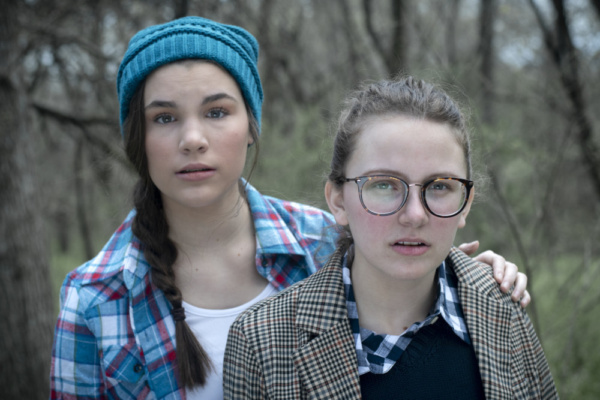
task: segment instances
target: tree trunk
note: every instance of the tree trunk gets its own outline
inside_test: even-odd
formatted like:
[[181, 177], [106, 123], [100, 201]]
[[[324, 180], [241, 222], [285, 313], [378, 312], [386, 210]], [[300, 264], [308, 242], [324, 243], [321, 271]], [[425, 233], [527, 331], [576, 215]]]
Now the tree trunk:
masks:
[[20, 2], [13, 0], [4, 5], [0, 20], [0, 57], [2, 64], [0, 75], [0, 161], [0, 313], [0, 365], [2, 370], [0, 374], [0, 399], [37, 399], [48, 398], [49, 388], [48, 382], [54, 314], [49, 271], [41, 209], [36, 196], [39, 186], [35, 183], [34, 174], [36, 163], [34, 148], [36, 141], [28, 127], [29, 119], [25, 94], [18, 76], [21, 65], [14, 60], [15, 48], [18, 44], [15, 22]]
[[450, 0], [445, 3], [449, 9], [448, 16], [446, 24], [446, 31], [445, 40], [446, 46], [448, 67], [452, 68], [456, 65], [457, 57], [456, 34], [456, 27], [458, 20], [460, 5], [461, 0]]
[[363, 0], [362, 5], [363, 11], [363, 15], [367, 32], [376, 51], [385, 63], [389, 75], [394, 76], [407, 71], [407, 61], [406, 52], [407, 44], [405, 18], [405, 0], [390, 0], [391, 14], [393, 29], [390, 49], [385, 48], [375, 29], [372, 0]]
[[480, 30], [479, 55], [481, 60], [480, 71], [482, 86], [481, 94], [482, 114], [482, 119], [485, 124], [493, 124], [494, 120], [494, 39], [494, 23], [496, 16], [496, 0], [481, 0], [480, 7]]

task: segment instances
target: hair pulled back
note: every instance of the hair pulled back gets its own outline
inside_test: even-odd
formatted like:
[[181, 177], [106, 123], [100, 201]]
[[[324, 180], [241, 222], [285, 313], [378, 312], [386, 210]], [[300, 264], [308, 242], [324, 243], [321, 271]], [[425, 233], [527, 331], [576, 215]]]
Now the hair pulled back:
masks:
[[[355, 148], [359, 135], [367, 124], [375, 118], [393, 115], [405, 116], [410, 118], [421, 119], [447, 125], [450, 129], [463, 150], [467, 169], [467, 178], [470, 179], [472, 172], [470, 139], [465, 117], [458, 105], [445, 91], [429, 83], [410, 76], [406, 76], [393, 80], [383, 80], [373, 83], [368, 83], [363, 85], [345, 99], [338, 123], [334, 141], [333, 152], [328, 180], [339, 188], [344, 184], [346, 166]], [[344, 252], [348, 251], [353, 241], [348, 227], [342, 227], [338, 241], [338, 246]]]
[[[203, 386], [212, 367], [209, 356], [200, 344], [186, 322], [182, 304], [182, 294], [175, 282], [175, 273], [173, 266], [178, 256], [178, 252], [174, 242], [169, 237], [169, 226], [164, 212], [161, 193], [152, 181], [148, 169], [148, 163], [145, 147], [144, 81], [138, 88], [131, 99], [128, 115], [123, 125], [126, 155], [139, 175], [139, 179], [134, 189], [133, 200], [136, 213], [132, 223], [132, 232], [140, 240], [144, 257], [151, 267], [151, 279], [153, 284], [162, 291], [172, 306], [176, 332], [176, 355], [179, 378], [183, 386], [190, 388], [198, 385]], [[257, 162], [259, 147], [258, 142], [259, 130], [257, 121], [245, 100], [249, 121], [249, 132], [253, 139], [254, 157], [249, 174], [250, 176]]]

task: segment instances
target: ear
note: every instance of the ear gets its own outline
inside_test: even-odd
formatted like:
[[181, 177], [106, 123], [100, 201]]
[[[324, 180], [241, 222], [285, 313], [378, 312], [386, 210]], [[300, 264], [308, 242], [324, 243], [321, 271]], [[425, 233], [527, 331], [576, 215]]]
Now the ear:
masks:
[[343, 226], [348, 225], [348, 220], [345, 209], [343, 194], [341, 189], [336, 186], [330, 181], [328, 180], [325, 186], [325, 197], [329, 208], [335, 219], [338, 224]]
[[459, 215], [459, 219], [458, 228], [463, 228], [466, 224], [466, 219], [469, 213], [474, 197], [475, 192], [475, 188], [473, 187], [470, 193], [469, 199], [467, 200], [467, 204], [463, 210]]
[[249, 147], [254, 144], [254, 137], [253, 139], [251, 132], [250, 134], [250, 129], [248, 132], [248, 147]]

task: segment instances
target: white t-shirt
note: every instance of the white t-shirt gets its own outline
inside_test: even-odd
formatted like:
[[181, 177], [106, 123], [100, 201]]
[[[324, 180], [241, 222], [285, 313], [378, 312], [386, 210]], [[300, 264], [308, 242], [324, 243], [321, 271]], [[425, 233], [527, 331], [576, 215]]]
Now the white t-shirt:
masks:
[[186, 321], [194, 334], [210, 358], [214, 368], [208, 376], [206, 384], [202, 387], [198, 387], [192, 390], [186, 389], [187, 398], [191, 400], [223, 400], [222, 375], [224, 355], [228, 333], [230, 327], [238, 315], [257, 302], [278, 292], [272, 285], [268, 284], [266, 287], [258, 296], [246, 303], [231, 309], [205, 309], [196, 307], [184, 302], [182, 304], [186, 313]]

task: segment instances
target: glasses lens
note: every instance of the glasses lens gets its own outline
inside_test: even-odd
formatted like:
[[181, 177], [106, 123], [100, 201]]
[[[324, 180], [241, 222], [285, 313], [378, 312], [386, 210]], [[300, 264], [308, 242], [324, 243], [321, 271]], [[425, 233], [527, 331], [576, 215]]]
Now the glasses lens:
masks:
[[378, 176], [368, 177], [368, 180], [362, 185], [362, 200], [365, 207], [374, 213], [383, 214], [393, 212], [397, 210], [406, 198], [407, 186], [400, 180], [394, 177]]
[[466, 186], [460, 181], [449, 179], [437, 179], [428, 184], [425, 188], [425, 200], [432, 213], [439, 216], [449, 216], [457, 213], [463, 206], [467, 199], [467, 193]]

